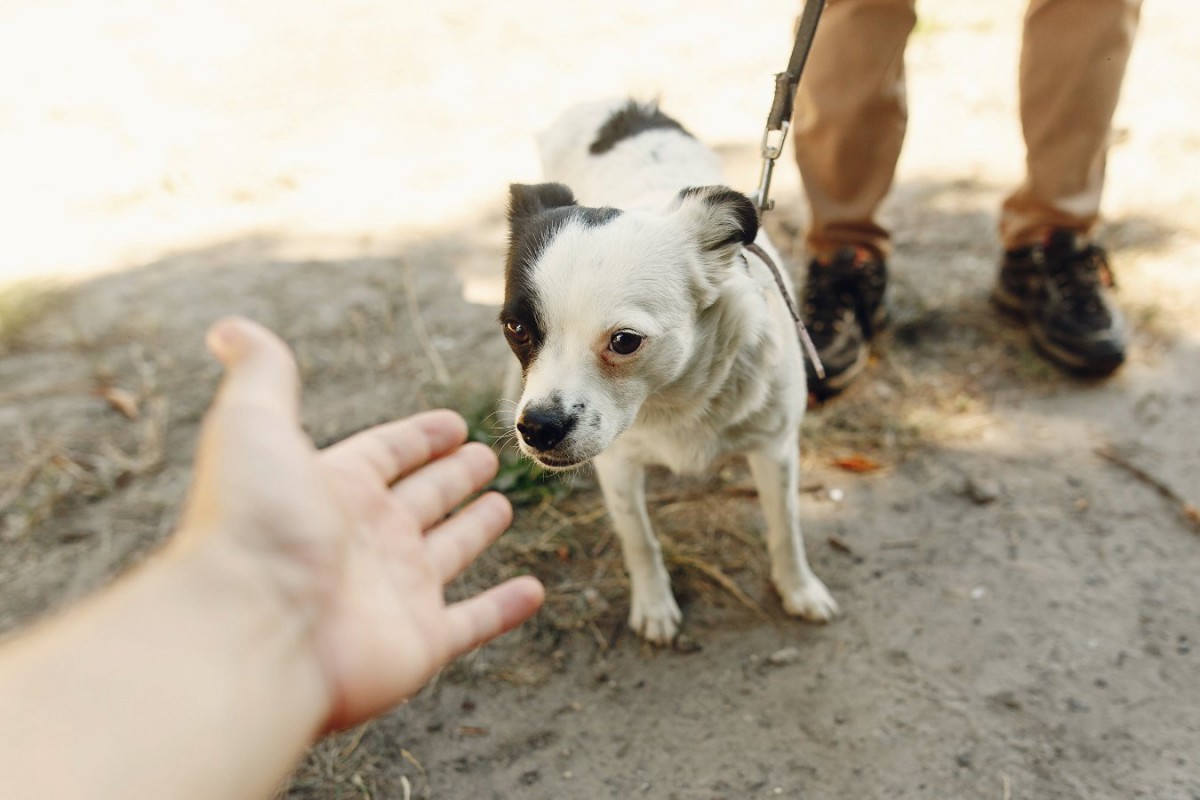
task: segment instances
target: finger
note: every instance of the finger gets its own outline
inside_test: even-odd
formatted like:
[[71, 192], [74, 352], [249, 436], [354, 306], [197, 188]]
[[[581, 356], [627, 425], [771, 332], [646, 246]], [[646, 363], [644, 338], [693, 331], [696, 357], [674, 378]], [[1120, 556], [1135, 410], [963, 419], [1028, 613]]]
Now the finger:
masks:
[[446, 628], [451, 655], [455, 657], [475, 648], [516, 627], [535, 613], [544, 600], [545, 591], [540, 581], [531, 576], [522, 576], [505, 582], [469, 599], [451, 605], [447, 610], [447, 621]]
[[416, 468], [451, 451], [463, 443], [467, 434], [467, 424], [457, 413], [443, 409], [416, 414], [401, 420], [377, 426], [354, 435], [326, 449], [321, 456], [330, 462], [347, 468], [365, 463], [384, 483], [389, 484]]
[[512, 521], [513, 513], [511, 503], [503, 496], [493, 491], [480, 497], [449, 519], [430, 531], [426, 539], [429, 556], [443, 584], [458, 575], [504, 532]]
[[209, 349], [225, 368], [225, 375], [213, 405], [213, 411], [232, 406], [247, 406], [261, 408], [282, 416], [298, 425], [299, 414], [298, 397], [299, 380], [297, 367], [291, 351], [285, 343], [265, 327], [244, 318], [228, 317], [217, 322], [209, 329], [206, 340]]
[[437, 522], [469, 496], [483, 487], [496, 473], [498, 465], [497, 457], [488, 447], [479, 443], [467, 443], [452, 453], [424, 466], [400, 480], [392, 489], [393, 497], [415, 517], [423, 530]]

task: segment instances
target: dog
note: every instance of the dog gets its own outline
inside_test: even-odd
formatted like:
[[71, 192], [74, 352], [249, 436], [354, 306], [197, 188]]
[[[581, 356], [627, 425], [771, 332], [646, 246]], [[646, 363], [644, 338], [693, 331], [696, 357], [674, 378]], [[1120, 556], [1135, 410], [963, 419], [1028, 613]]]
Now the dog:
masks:
[[778, 261], [749, 198], [723, 185], [718, 157], [654, 104], [623, 100], [583, 105], [568, 111], [538, 139], [547, 184], [510, 186], [505, 295], [500, 321], [507, 342], [519, 362], [522, 388], [515, 410], [515, 433], [520, 451], [550, 471], [594, 464], [609, 515], [620, 539], [631, 586], [629, 626], [649, 641], [666, 645], [676, 638], [682, 620], [646, 507], [644, 476], [647, 465], [664, 465], [677, 473], [696, 473], [727, 453], [747, 456], [765, 515], [772, 579], [787, 612], [815, 622], [827, 621], [838, 611], [835, 601], [806, 560], [799, 522], [799, 430], [808, 397], [803, 356], [793, 321], [767, 264], [745, 246], [756, 243]]

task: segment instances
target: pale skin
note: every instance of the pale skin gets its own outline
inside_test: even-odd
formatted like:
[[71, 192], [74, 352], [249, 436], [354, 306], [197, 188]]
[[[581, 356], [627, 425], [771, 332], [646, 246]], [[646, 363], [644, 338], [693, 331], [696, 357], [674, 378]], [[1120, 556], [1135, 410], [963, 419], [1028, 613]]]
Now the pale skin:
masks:
[[318, 452], [298, 426], [298, 375], [289, 349], [269, 331], [245, 320], [228, 318], [209, 330], [208, 346], [226, 368], [226, 377], [204, 423], [189, 497], [178, 534], [145, 564], [93, 598], [0, 645], [0, 797], [109, 798], [263, 798], [275, 791], [309, 745], [324, 733], [360, 723], [410, 697], [451, 659], [514, 627], [534, 613], [544, 598], [541, 584], [529, 577], [513, 579], [458, 603], [446, 604], [442, 588], [507, 528], [513, 514], [507, 500], [492, 492], [478, 497], [447, 517], [495, 475], [496, 457], [486, 446], [465, 443], [466, 425], [453, 411], [433, 411], [377, 427]]

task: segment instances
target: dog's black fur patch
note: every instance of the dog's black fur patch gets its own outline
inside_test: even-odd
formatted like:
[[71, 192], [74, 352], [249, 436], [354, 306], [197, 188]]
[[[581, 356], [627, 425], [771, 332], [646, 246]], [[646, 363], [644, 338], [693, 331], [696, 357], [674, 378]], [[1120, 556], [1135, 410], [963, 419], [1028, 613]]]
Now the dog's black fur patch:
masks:
[[690, 137], [691, 135], [680, 123], [662, 112], [653, 104], [641, 104], [631, 99], [625, 106], [613, 113], [599, 130], [596, 138], [589, 147], [589, 152], [595, 155], [606, 153], [622, 140], [630, 138], [647, 131], [661, 129], [676, 130]]
[[713, 237], [705, 242], [704, 249], [708, 251], [718, 250], [733, 244], [748, 244], [754, 241], [758, 233], [759, 221], [757, 212], [752, 202], [743, 194], [724, 186], [687, 187], [679, 192], [680, 202], [694, 196], [712, 208], [722, 207], [729, 213], [732, 226], [713, 232]]
[[530, 276], [533, 267], [546, 247], [568, 222], [575, 221], [590, 227], [603, 225], [620, 214], [619, 209], [580, 207], [568, 187], [553, 182], [533, 185], [514, 184], [510, 186], [509, 221], [509, 247], [505, 272], [505, 302], [500, 314], [500, 321], [505, 326], [509, 321], [520, 323], [531, 336], [527, 344], [519, 344], [509, 339], [510, 347], [526, 371], [545, 341], [537, 295]]

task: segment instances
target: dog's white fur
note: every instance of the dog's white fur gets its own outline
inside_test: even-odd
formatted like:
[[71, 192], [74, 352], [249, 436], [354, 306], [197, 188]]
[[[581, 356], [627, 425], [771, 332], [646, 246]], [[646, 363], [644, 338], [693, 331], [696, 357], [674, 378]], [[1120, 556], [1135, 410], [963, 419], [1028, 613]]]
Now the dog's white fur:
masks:
[[[632, 589], [629, 625], [650, 641], [666, 644], [677, 636], [681, 618], [646, 508], [645, 465], [662, 464], [678, 472], [696, 472], [726, 453], [746, 454], [766, 517], [772, 577], [788, 612], [815, 621], [829, 620], [838, 606], [806, 561], [799, 523], [799, 430], [806, 403], [805, 371], [794, 325], [766, 266], [737, 242], [715, 247], [737, 223], [705, 190], [681, 197], [680, 189], [722, 184], [717, 156], [683, 131], [655, 128], [624, 139], [600, 156], [587, 151], [601, 126], [625, 100], [572, 108], [539, 139], [546, 179], [568, 185], [583, 207], [612, 206], [623, 212], [598, 226], [568, 221], [545, 244], [527, 277], [537, 296], [544, 342], [524, 371], [524, 388], [516, 410], [517, 420], [541, 404], [555, 402], [576, 420], [565, 440], [548, 455], [516, 437], [524, 453], [551, 468], [593, 461], [607, 506], [621, 540]], [[645, 338], [638, 352], [622, 357], [607, 348], [616, 331], [630, 331]], [[761, 230], [755, 242], [779, 261]]]

